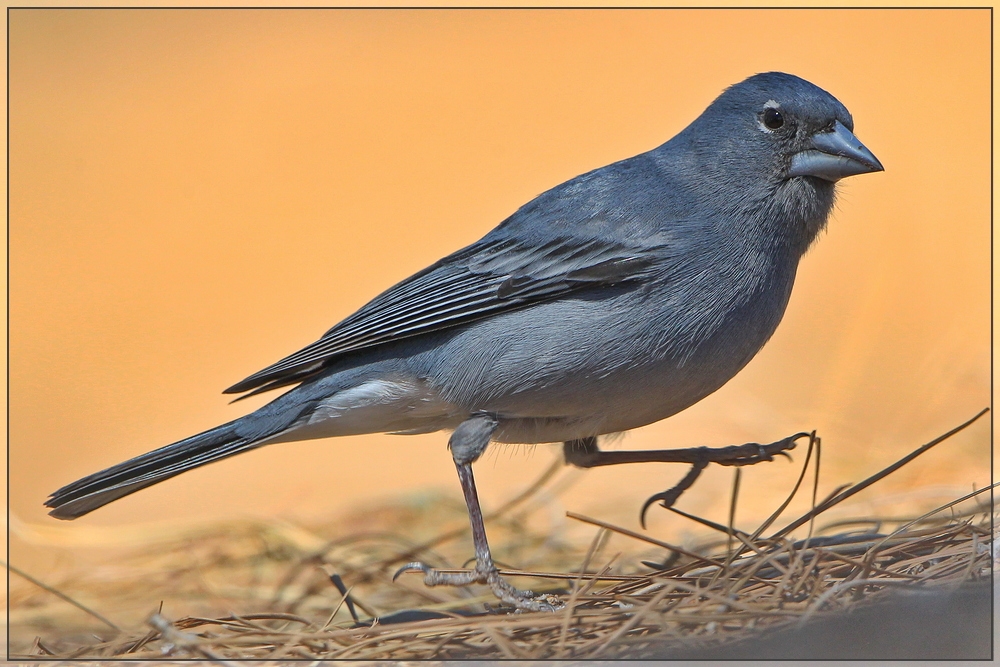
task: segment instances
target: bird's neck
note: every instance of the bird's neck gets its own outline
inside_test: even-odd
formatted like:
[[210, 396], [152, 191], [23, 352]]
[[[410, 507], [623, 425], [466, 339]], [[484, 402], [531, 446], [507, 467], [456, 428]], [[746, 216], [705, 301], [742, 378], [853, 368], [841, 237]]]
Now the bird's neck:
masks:
[[762, 252], [791, 253], [797, 260], [808, 248], [825, 225], [834, 203], [835, 192], [833, 183], [810, 177], [783, 179], [751, 174], [745, 170], [726, 168], [734, 166], [703, 151], [692, 150], [684, 146], [675, 147], [668, 144], [654, 151], [654, 159], [669, 155], [669, 159], [657, 159], [664, 177], [687, 192], [686, 200], [698, 209], [698, 217], [721, 225], [720, 234], [741, 240]]

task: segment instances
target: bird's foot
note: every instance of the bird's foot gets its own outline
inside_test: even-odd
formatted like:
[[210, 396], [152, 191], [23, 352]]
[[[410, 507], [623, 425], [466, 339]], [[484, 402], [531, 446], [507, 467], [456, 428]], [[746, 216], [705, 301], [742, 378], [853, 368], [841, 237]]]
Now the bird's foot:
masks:
[[792, 459], [787, 452], [795, 448], [799, 439], [813, 437], [810, 433], [801, 432], [769, 444], [750, 443], [723, 449], [728, 451], [732, 454], [727, 458], [714, 460], [720, 465], [737, 466], [751, 465], [762, 462], [774, 460], [774, 456], [783, 456]]
[[421, 562], [410, 562], [399, 569], [393, 576], [393, 581], [405, 572], [421, 572], [424, 576], [424, 584], [430, 587], [442, 585], [447, 586], [464, 586], [475, 583], [486, 584], [500, 601], [513, 607], [518, 610], [529, 611], [554, 611], [564, 606], [558, 597], [550, 595], [535, 595], [532, 591], [517, 589], [502, 578], [496, 568], [481, 568], [477, 565], [476, 569], [459, 572], [441, 572]]
[[801, 432], [769, 444], [748, 443], [743, 445], [712, 449], [706, 447], [698, 448], [697, 457], [687, 475], [675, 486], [663, 492], [655, 494], [646, 500], [640, 511], [640, 523], [645, 528], [645, 513], [651, 505], [658, 502], [661, 506], [668, 509], [674, 505], [684, 491], [690, 488], [703, 470], [711, 462], [729, 466], [745, 466], [767, 461], [773, 461], [775, 456], [784, 456], [791, 459], [788, 451], [795, 448], [800, 438], [813, 438], [814, 434]]
[[487, 573], [487, 584], [498, 599], [520, 610], [531, 611], [555, 611], [561, 609], [565, 606], [557, 596], [551, 595], [535, 595], [531, 590], [519, 590], [504, 580], [496, 569]]

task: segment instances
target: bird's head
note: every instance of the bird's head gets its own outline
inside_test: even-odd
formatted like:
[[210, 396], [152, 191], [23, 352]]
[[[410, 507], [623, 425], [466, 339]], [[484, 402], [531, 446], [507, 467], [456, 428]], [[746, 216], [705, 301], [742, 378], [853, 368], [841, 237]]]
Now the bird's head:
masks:
[[699, 169], [716, 187], [742, 193], [745, 201], [759, 200], [780, 208], [803, 225], [809, 243], [823, 225], [833, 204], [835, 183], [844, 177], [883, 170], [881, 163], [853, 134], [854, 123], [851, 114], [841, 102], [821, 88], [797, 76], [778, 72], [756, 74], [728, 88], [677, 138], [696, 153]]

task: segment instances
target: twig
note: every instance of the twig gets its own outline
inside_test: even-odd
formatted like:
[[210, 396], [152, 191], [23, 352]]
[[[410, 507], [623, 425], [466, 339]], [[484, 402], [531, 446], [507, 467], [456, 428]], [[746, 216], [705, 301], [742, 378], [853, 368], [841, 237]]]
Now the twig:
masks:
[[990, 408], [985, 408], [967, 421], [940, 436], [875, 474], [853, 486], [818, 506], [773, 535], [772, 539], [785, 536], [814, 517], [884, 478], [935, 446], [966, 428], [988, 412]]
[[735, 472], [731, 497], [728, 526], [727, 524], [727, 555], [725, 569], [729, 564], [735, 556], [732, 546], [735, 530], [735, 521], [741, 478], [741, 470], [738, 466], [734, 471]]
[[804, 625], [835, 595], [843, 591], [854, 587], [871, 585], [880, 586], [906, 585], [913, 586], [914, 582], [907, 580], [881, 578], [875, 578], [873, 579], [856, 579], [848, 581], [843, 581], [836, 584], [821, 595], [811, 604], [809, 609], [800, 617], [796, 625], [801, 628]]
[[704, 564], [718, 567], [722, 564], [712, 559], [704, 557], [676, 546], [670, 544], [612, 524], [588, 517], [572, 512], [567, 512], [566, 517], [605, 528], [612, 531], [631, 537], [635, 539], [659, 546], [665, 549], [677, 552]]
[[[631, 630], [641, 622], [642, 618], [670, 593], [673, 591], [673, 587], [668, 585], [663, 587], [660, 591], [632, 616], [625, 624], [620, 627], [606, 640], [587, 656], [592, 659], [598, 658], [611, 644]], [[670, 582], [675, 585], [679, 582]]]
[[[729, 535], [729, 527], [725, 525], [689, 513], [672, 506], [668, 508], [668, 510], [697, 523], [720, 533]], [[750, 535], [735, 528], [733, 533], [738, 534], [750, 539]]]
[[44, 583], [16, 567], [0, 559], [0, 566], [4, 567], [46, 591], [65, 601], [104, 623], [116, 631], [121, 633], [121, 629], [111, 621], [99, 613], [72, 598], [51, 586]]
[[225, 660], [206, 647], [201, 644], [198, 637], [176, 629], [171, 622], [160, 614], [153, 614], [148, 621], [149, 625], [158, 630], [165, 639], [176, 646], [190, 650], [201, 655], [213, 663], [228, 667], [238, 667], [235, 663]]
[[870, 548], [869, 553], [874, 553], [891, 538], [901, 533], [911, 526], [944, 510], [978, 496], [987, 491], [1000, 487], [1000, 482], [998, 482], [973, 492], [932, 510], [917, 518], [901, 526], [891, 533], [887, 535], [879, 542]]
[[[819, 458], [819, 452], [820, 440], [816, 435], [815, 429], [809, 436], [809, 442], [806, 455], [801, 472], [795, 484], [789, 494], [779, 507], [760, 525], [748, 539], [751, 543], [755, 542], [766, 529], [771, 526], [776, 519], [780, 516], [791, 502], [797, 493], [808, 469], [809, 462], [815, 447], [817, 451], [817, 458]], [[735, 557], [739, 557], [745, 551], [739, 548]], [[817, 469], [819, 464], [817, 461]]]
[[568, 631], [573, 618], [577, 600], [581, 592], [583, 575], [587, 570], [591, 560], [601, 545], [606, 535], [610, 534], [609, 530], [602, 527], [597, 532], [586, 554], [578, 576], [574, 583], [573, 589], [569, 599], [566, 604], [563, 622], [561, 627], [559, 640], [556, 647], [556, 656], [562, 656]]

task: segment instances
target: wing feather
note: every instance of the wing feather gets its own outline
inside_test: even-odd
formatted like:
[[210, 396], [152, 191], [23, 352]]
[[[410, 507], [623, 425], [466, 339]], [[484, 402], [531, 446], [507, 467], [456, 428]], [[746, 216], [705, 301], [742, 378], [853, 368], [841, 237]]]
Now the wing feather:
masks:
[[489, 236], [480, 242], [457, 252], [390, 288], [330, 330], [319, 340], [227, 389], [226, 393], [259, 392], [300, 381], [321, 370], [330, 361], [355, 351], [456, 326], [503, 312], [532, 305], [578, 289], [643, 279], [655, 265], [653, 247], [628, 247], [620, 243], [564, 236], [538, 244], [513, 239], [491, 240]]

